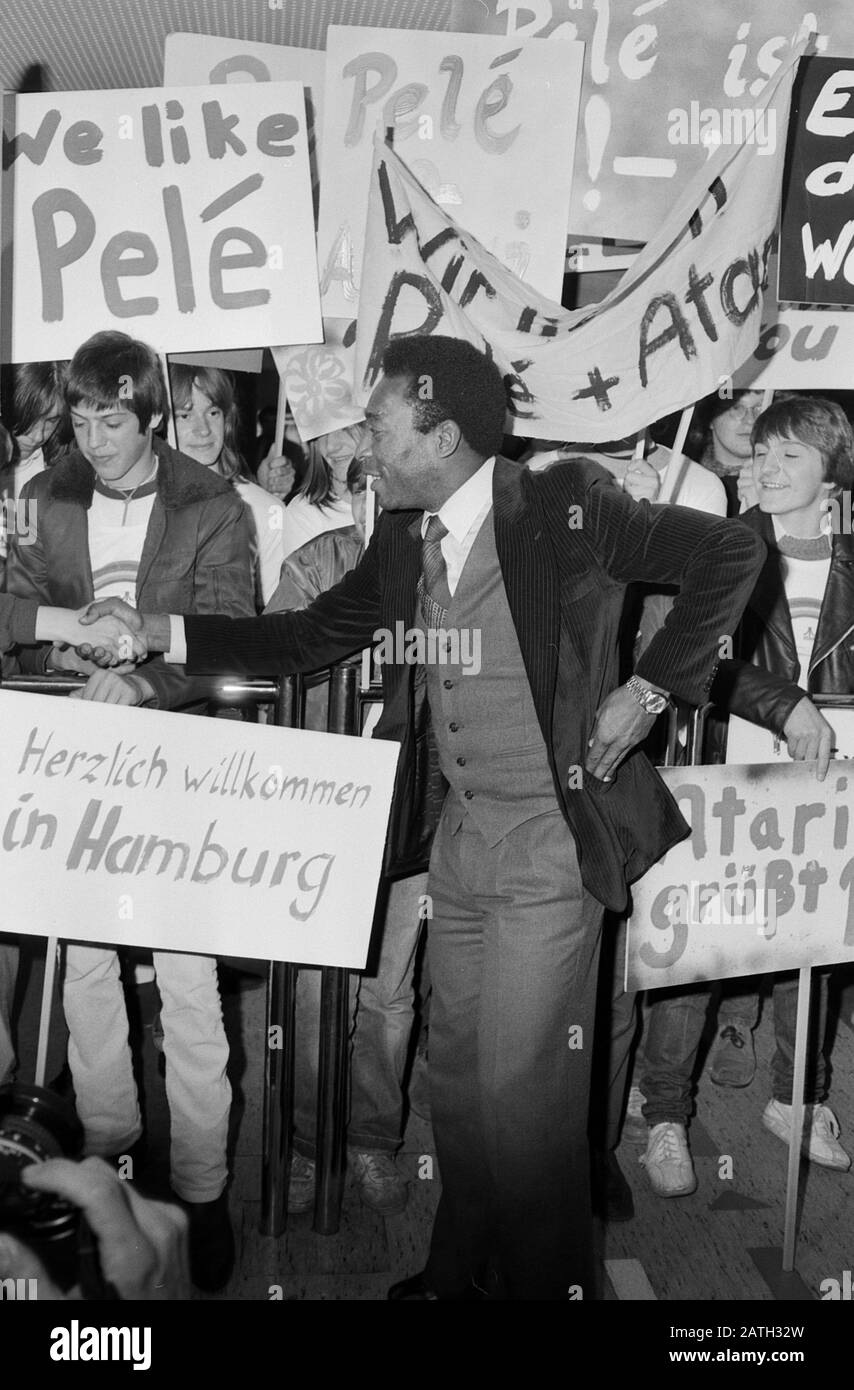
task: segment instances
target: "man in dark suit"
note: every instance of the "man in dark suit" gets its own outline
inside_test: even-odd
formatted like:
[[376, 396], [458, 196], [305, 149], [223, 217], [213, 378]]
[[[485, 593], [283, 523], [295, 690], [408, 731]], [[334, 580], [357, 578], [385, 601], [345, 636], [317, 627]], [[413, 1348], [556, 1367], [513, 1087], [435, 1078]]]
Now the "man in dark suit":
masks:
[[[426, 1270], [390, 1291], [393, 1299], [561, 1299], [597, 1296], [591, 1251], [586, 1131], [595, 985], [603, 905], [621, 911], [631, 882], [689, 830], [676, 805], [637, 746], [672, 692], [690, 703], [705, 701], [723, 638], [733, 631], [761, 564], [763, 548], [743, 527], [685, 511], [634, 503], [595, 465], [575, 462], [534, 475], [498, 456], [507, 409], [503, 380], [495, 365], [468, 344], [435, 335], [393, 341], [367, 408], [377, 498], [384, 511], [360, 566], [305, 611], [242, 621], [145, 617], [145, 640], [194, 671], [258, 674], [315, 669], [403, 629], [420, 632], [423, 663], [384, 665], [384, 712], [375, 734], [402, 742], [388, 847], [388, 872], [408, 872], [423, 864], [438, 819], [430, 860], [431, 1088], [434, 1129], [443, 1190]], [[645, 652], [633, 682], [618, 686], [617, 635], [625, 585], [633, 580], [683, 586], [666, 624]]]

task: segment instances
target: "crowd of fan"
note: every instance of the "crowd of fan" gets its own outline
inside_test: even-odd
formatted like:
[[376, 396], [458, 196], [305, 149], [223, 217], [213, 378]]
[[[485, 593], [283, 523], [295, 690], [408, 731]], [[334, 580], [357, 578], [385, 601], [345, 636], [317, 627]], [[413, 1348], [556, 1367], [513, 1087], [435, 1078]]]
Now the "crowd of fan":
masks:
[[[364, 550], [370, 439], [360, 425], [336, 430], [302, 448], [291, 434], [280, 454], [270, 436], [272, 411], [257, 411], [255, 448], [242, 453], [236, 378], [224, 370], [174, 364], [167, 389], [156, 353], [119, 333], [101, 333], [82, 345], [70, 363], [34, 363], [6, 370], [3, 583], [7, 593], [77, 610], [94, 598], [118, 597], [153, 612], [249, 614], [305, 607], [357, 564]], [[171, 1126], [171, 1185], [189, 1218], [191, 1276], [200, 1289], [224, 1288], [233, 1270], [234, 1246], [228, 1206], [226, 1144], [232, 1097], [215, 959], [164, 951], [122, 964], [114, 948], [70, 943], [62, 955], [62, 998], [68, 1030], [68, 1069], [56, 1083], [72, 1091], [89, 1152], [113, 1162], [131, 1156], [144, 1174], [145, 1140], [131, 1054], [125, 990], [142, 989], [156, 977]], [[782, 557], [780, 601], [790, 603], [811, 562], [814, 630], [795, 634], [800, 667], [776, 672], [812, 691], [807, 674], [818, 627], [840, 617], [823, 611], [843, 542], [814, 526], [823, 497], [854, 482], [854, 442], [844, 411], [829, 401], [781, 395], [763, 414], [761, 392], [737, 390], [700, 403], [684, 458], [666, 447], [667, 423], [636, 439], [593, 445], [507, 439], [507, 451], [532, 470], [555, 466], [576, 455], [595, 458], [637, 502], [669, 502], [759, 523], [763, 488], [788, 475], [788, 443], [818, 459], [812, 492], [772, 511]], [[598, 1086], [607, 1103], [594, 1142], [599, 1211], [612, 1219], [631, 1215], [631, 1198], [614, 1159], [628, 1097], [628, 1122], [647, 1144], [643, 1160], [653, 1191], [664, 1197], [682, 1196], [697, 1187], [688, 1142], [694, 1073], [710, 995], [708, 987], [661, 992], [648, 1005], [637, 1055], [635, 1002], [616, 985], [602, 992], [600, 1010], [611, 1009]], [[408, 1187], [395, 1161], [407, 1115], [404, 1082], [413, 1045], [414, 989], [426, 878], [420, 874], [382, 887], [377, 911], [375, 969], [351, 978], [352, 1048], [348, 1156], [364, 1203], [384, 1215], [404, 1209]], [[154, 657], [139, 665], [100, 670], [60, 643], [6, 651], [2, 672], [77, 673], [83, 681], [74, 698], [209, 713], [210, 684]], [[315, 1188], [314, 1120], [320, 975], [309, 968], [299, 971], [295, 1149], [290, 1177], [289, 1211], [309, 1210]], [[710, 1071], [719, 1084], [745, 1086], [753, 1080], [759, 993], [757, 982], [739, 982], [720, 1001]], [[776, 976], [772, 987], [777, 1051], [764, 1125], [783, 1140], [791, 1124], [794, 988], [790, 979]], [[821, 1036], [808, 1059], [809, 1159], [844, 1171], [851, 1165], [826, 1097], [830, 1076]], [[15, 935], [0, 935], [0, 1085], [15, 1077], [16, 1063], [12, 1021], [18, 957]], [[647, 595], [639, 610], [626, 604], [629, 661], [666, 617], [668, 595]], [[429, 980], [420, 979], [422, 1047], [429, 1032]], [[826, 1022], [828, 971], [817, 971], [820, 1029]], [[128, 399], [116, 394], [114, 383], [128, 376], [134, 384]], [[34, 532], [15, 523], [36, 503]], [[324, 727], [320, 703], [309, 710], [309, 725]], [[177, 450], [164, 442], [171, 409]]]

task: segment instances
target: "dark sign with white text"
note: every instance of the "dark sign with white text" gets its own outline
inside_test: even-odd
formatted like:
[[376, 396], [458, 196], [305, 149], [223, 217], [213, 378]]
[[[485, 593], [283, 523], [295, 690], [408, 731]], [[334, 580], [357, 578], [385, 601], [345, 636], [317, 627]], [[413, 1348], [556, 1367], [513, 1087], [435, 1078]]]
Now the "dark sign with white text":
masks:
[[794, 92], [786, 161], [780, 252], [779, 295], [780, 300], [830, 305], [854, 305], [854, 115], [854, 58], [815, 57], [802, 59]]

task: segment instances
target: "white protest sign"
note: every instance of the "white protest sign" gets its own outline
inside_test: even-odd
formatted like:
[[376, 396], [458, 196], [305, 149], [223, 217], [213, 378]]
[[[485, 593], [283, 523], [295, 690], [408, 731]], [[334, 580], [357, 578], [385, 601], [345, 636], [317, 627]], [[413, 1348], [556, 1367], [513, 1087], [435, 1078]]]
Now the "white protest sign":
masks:
[[395, 150], [436, 201], [478, 236], [499, 261], [544, 293], [560, 299], [583, 51], [581, 44], [555, 46], [542, 41], [508, 44], [507, 39], [401, 30], [332, 26], [328, 29], [321, 199], [318, 250], [324, 316], [353, 317], [360, 285], [364, 228], [375, 132], [393, 128]]
[[786, 127], [760, 108], [762, 94], [785, 62], [790, 45], [801, 28], [816, 30], [818, 51], [847, 56], [854, 54], [854, 9], [849, 0], [725, 0], [699, 6], [696, 0], [592, 0], [452, 0], [450, 28], [504, 36], [507, 43], [539, 36], [559, 46], [572, 38], [585, 42], [585, 64], [569, 230], [579, 235], [628, 237], [646, 240], [654, 235], [675, 200], [715, 147], [748, 143], [766, 154], [786, 141]]
[[164, 352], [241, 348], [319, 339], [321, 334], [303, 87], [296, 83], [260, 84], [25, 95], [8, 99], [12, 136], [3, 143], [8, 190], [13, 198], [13, 361], [68, 358], [91, 333], [109, 326], [153, 342]]
[[367, 954], [399, 745], [147, 710], [137, 710], [47, 696], [0, 692], [3, 738], [0, 752], [0, 844], [5, 920], [16, 932], [194, 952], [363, 968]]
[[[164, 54], [164, 84], [263, 82], [297, 80], [305, 84], [315, 211], [319, 202], [318, 139], [322, 124], [322, 102], [325, 56], [322, 51], [194, 34], [174, 33], [167, 36]], [[352, 399], [353, 330], [349, 350], [341, 342], [346, 323], [339, 328], [337, 319], [323, 319], [323, 341], [271, 348], [300, 437], [305, 443], [319, 435], [361, 420], [364, 412]]]
[[[383, 351], [391, 339], [405, 333], [440, 333], [465, 339], [491, 352], [505, 379], [512, 432], [535, 437], [593, 443], [626, 436], [714, 391], [752, 351], [757, 337], [770, 255], [774, 247], [783, 152], [763, 159], [747, 144], [732, 152], [718, 149], [705, 172], [690, 184], [657, 235], [646, 246], [612, 292], [598, 304], [569, 312], [522, 283], [429, 197], [390, 148], [378, 141], [371, 184], [356, 346], [356, 398], [365, 399], [379, 376]], [[765, 99], [783, 121], [786, 117], [798, 49]]]
[[737, 388], [807, 390], [848, 389], [851, 385], [854, 356], [854, 310], [778, 303], [773, 287], [777, 284], [777, 256], [769, 261], [769, 289], [765, 298], [758, 341], [751, 355], [734, 374], [733, 383]]
[[204, 34], [176, 33], [168, 34], [164, 46], [163, 85], [179, 85], [298, 81], [304, 84], [312, 177], [316, 196], [318, 183], [317, 146], [322, 123], [322, 99], [325, 54], [319, 50], [290, 47], [284, 45], [252, 42]]
[[263, 366], [263, 349], [243, 349], [241, 350], [169, 354], [169, 362], [206, 368], [255, 373], [261, 373]]
[[790, 762], [772, 766], [704, 766], [662, 769], [660, 773], [693, 830], [690, 837], [670, 850], [632, 889], [633, 909], [628, 932], [627, 989], [644, 989], [767, 973], [854, 960], [854, 834], [850, 822], [854, 775], [845, 763], [832, 762], [825, 783], [816, 783], [812, 765]]
[[300, 436], [305, 443], [326, 433], [355, 424], [364, 419], [364, 408], [355, 400], [353, 391], [356, 325], [355, 320], [323, 317], [325, 343], [271, 349]]

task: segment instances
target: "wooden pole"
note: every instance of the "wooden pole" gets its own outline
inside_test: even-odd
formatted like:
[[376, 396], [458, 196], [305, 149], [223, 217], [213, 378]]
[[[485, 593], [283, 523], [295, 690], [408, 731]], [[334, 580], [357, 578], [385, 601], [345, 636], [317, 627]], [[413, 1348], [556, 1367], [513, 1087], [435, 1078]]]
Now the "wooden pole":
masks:
[[274, 458], [281, 457], [283, 450], [287, 413], [287, 400], [283, 379], [279, 376], [277, 403], [277, 413], [274, 443]]
[[172, 448], [177, 449], [177, 435], [172, 402], [173, 401], [168, 358], [166, 354], [161, 353], [159, 356], [165, 381], [167, 406], [166, 415], [167, 441]]
[[[376, 497], [370, 485], [369, 475], [366, 479], [365, 545], [370, 542], [376, 522]], [[362, 654], [360, 688], [363, 692], [368, 690], [371, 686], [372, 666], [372, 648], [365, 648]]]
[[790, 1138], [786, 1198], [782, 1270], [786, 1273], [792, 1272], [794, 1264], [798, 1188], [804, 1116], [804, 1098], [810, 1003], [811, 967], [800, 968], [799, 976], [792, 1099], [792, 1134]]
[[676, 503], [687, 469], [687, 463], [684, 459], [684, 447], [694, 410], [693, 403], [682, 411], [670, 458], [662, 484], [662, 491], [667, 491], [671, 480], [675, 480], [669, 491], [667, 500], [671, 503]]
[[39, 1029], [35, 1075], [35, 1085], [41, 1087], [45, 1085], [48, 1046], [56, 969], [58, 942], [57, 938], [52, 936], [47, 939], [47, 944]]

